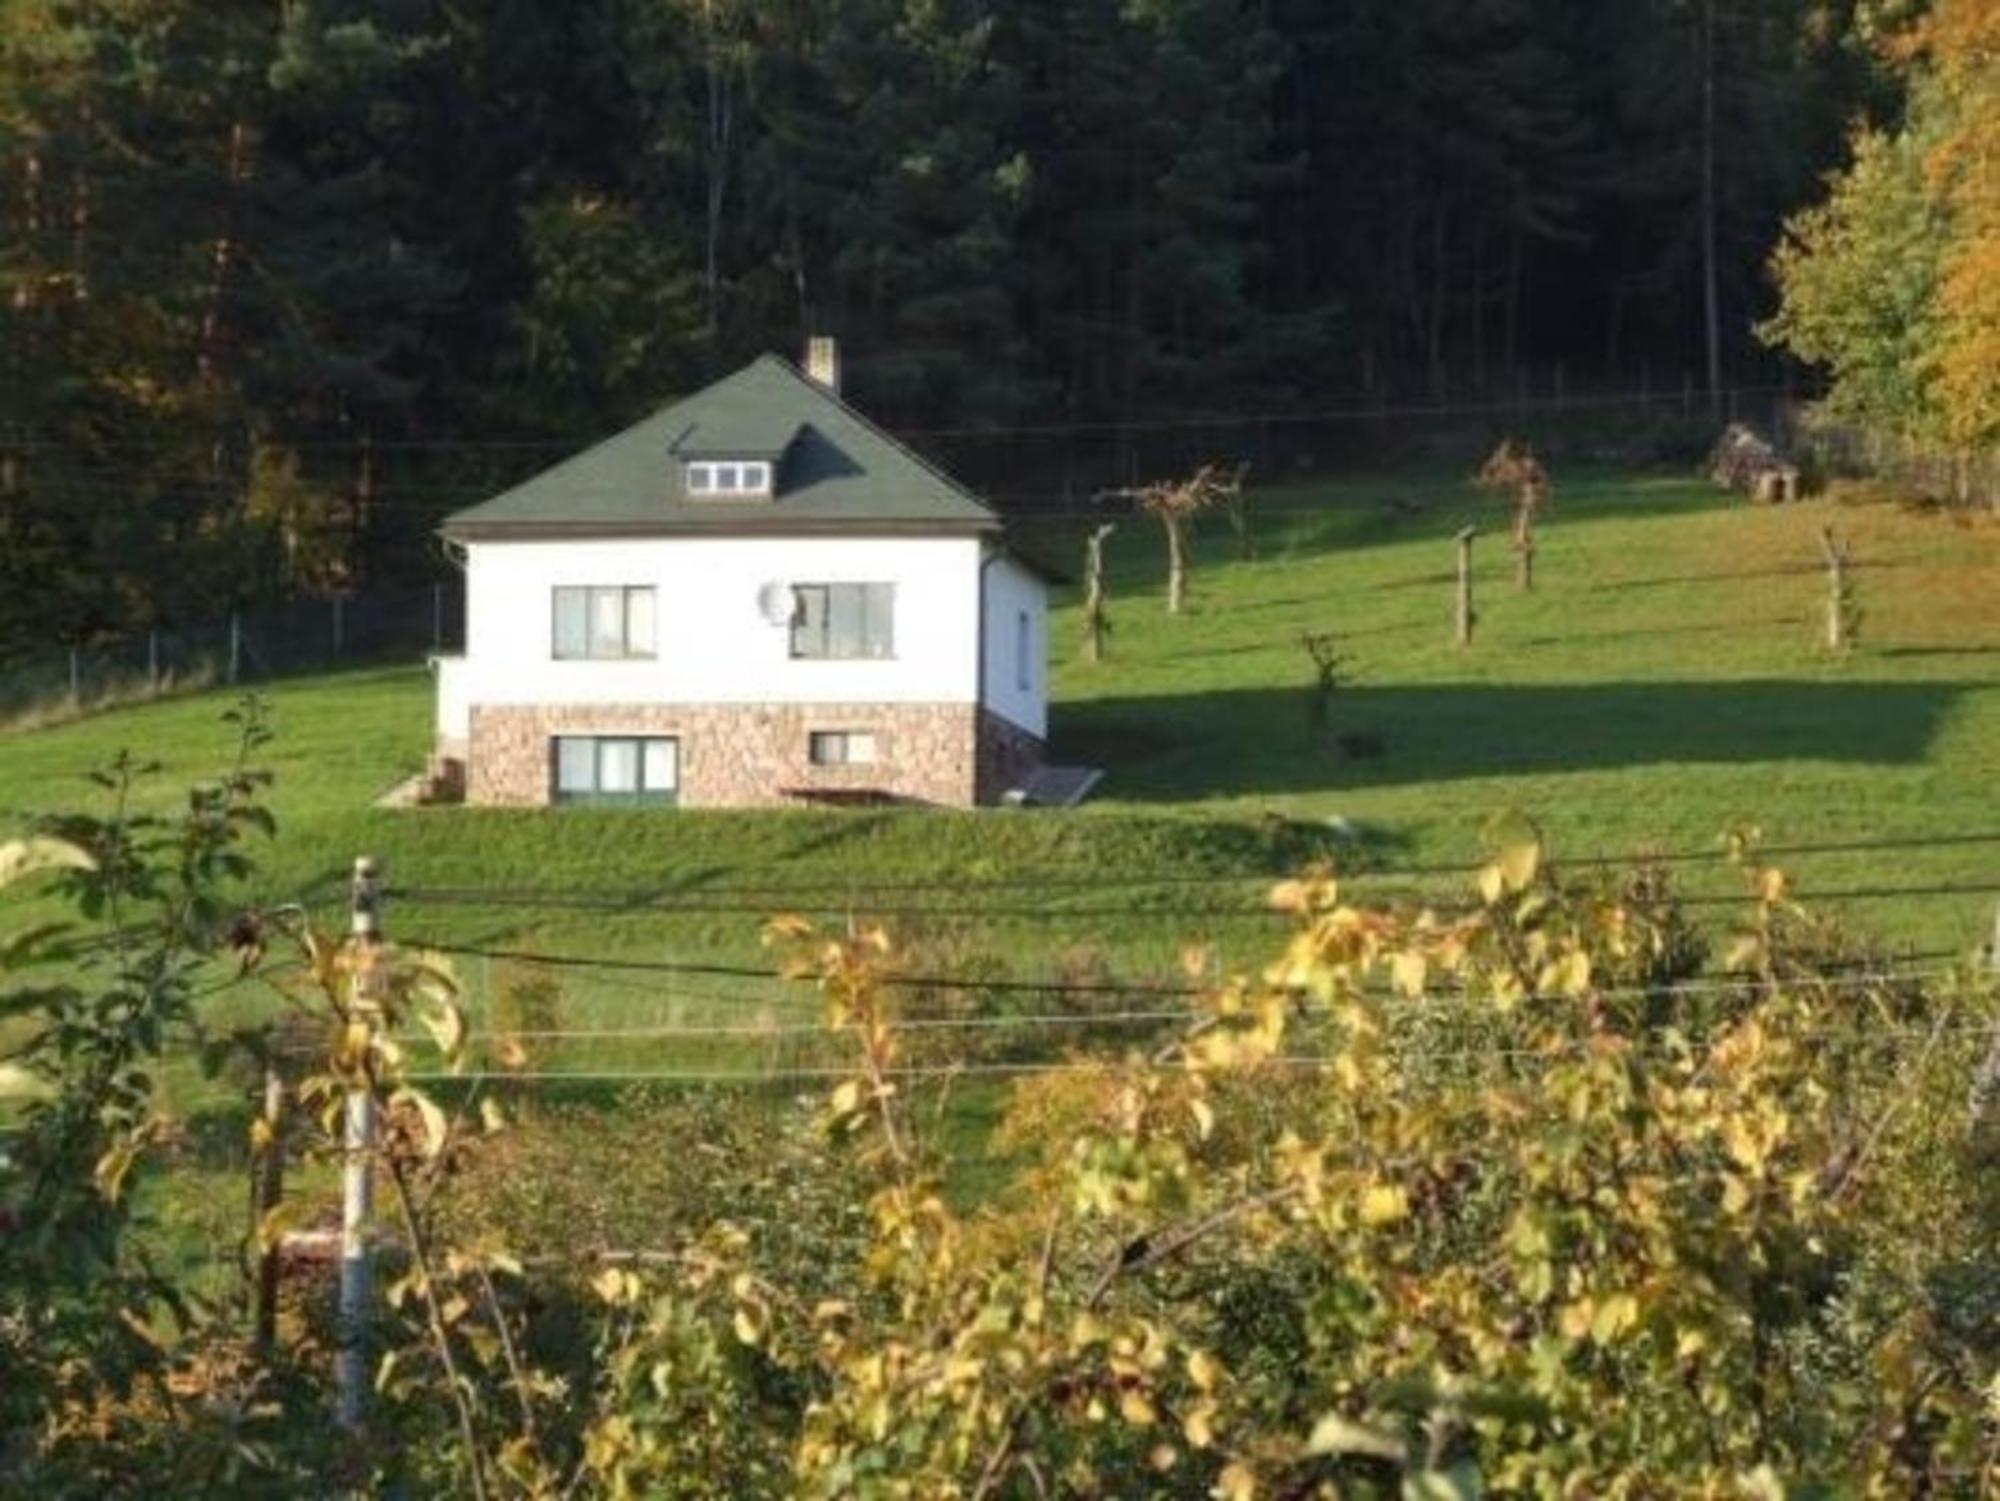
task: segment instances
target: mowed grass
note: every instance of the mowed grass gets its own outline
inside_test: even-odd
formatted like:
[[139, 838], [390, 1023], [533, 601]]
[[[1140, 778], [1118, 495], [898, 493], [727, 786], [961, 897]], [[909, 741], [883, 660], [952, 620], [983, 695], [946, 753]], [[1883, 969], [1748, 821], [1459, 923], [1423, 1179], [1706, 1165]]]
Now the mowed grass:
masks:
[[[1073, 590], [1052, 620], [1055, 750], [1106, 769], [1099, 797], [1078, 811], [844, 811], [377, 810], [372, 799], [423, 764], [432, 684], [422, 668], [391, 668], [264, 685], [276, 737], [257, 759], [275, 773], [279, 839], [260, 853], [262, 899], [307, 898], [324, 921], [338, 923], [346, 869], [358, 852], [380, 856], [398, 893], [388, 912], [392, 935], [468, 948], [761, 969], [760, 919], [779, 910], [882, 917], [904, 936], [913, 969], [986, 978], [1173, 980], [1190, 941], [1210, 942], [1221, 965], [1256, 963], [1281, 934], [1258, 900], [1269, 877], [1330, 854], [1383, 894], [1447, 888], [1460, 878], [1395, 870], [1473, 860], [1481, 822], [1511, 806], [1539, 819], [1560, 855], [1709, 850], [1724, 827], [1753, 822], [1777, 845], [1955, 840], [1790, 857], [1801, 895], [1906, 886], [1923, 892], [1839, 900], [1837, 910], [1903, 949], [1970, 948], [1990, 924], [1994, 894], [1959, 890], [2000, 876], [2000, 843], [1965, 840], [2000, 826], [2000, 529], [1876, 506], [1748, 507], [1693, 480], [1559, 472], [1556, 508], [1541, 530], [1535, 592], [1514, 589], [1503, 507], [1448, 475], [1376, 476], [1259, 491], [1251, 561], [1219, 521], [1202, 535], [1189, 612], [1165, 614], [1160, 546], [1149, 522], [1125, 522], [1109, 547], [1114, 628], [1106, 661], [1084, 664]], [[559, 1028], [732, 1027], [727, 1035], [550, 1040], [543, 1056], [563, 1069], [732, 1071], [812, 1063], [810, 992], [753, 975], [575, 968], [562, 971]], [[26, 813], [90, 801], [84, 771], [125, 747], [161, 766], [143, 795], [163, 807], [227, 756], [226, 693], [208, 693], [0, 739], [0, 807]], [[1825, 587], [1817, 534], [1828, 523], [1853, 542], [1864, 622], [1861, 647], [1836, 659], [1819, 646]], [[1334, 699], [1332, 728], [1378, 748], [1360, 757], [1308, 738], [1304, 631], [1334, 632], [1354, 674]], [[1452, 645], [1453, 532], [1471, 520], [1487, 528], [1475, 548], [1478, 634], [1469, 652]], [[508, 983], [509, 961], [466, 955], [459, 962], [476, 1014]], [[1738, 879], [1718, 861], [1679, 867], [1691, 892], [1725, 898]], [[213, 1001], [222, 1020], [268, 1008], [270, 996], [244, 985]], [[1003, 1003], [985, 992], [937, 990], [924, 1003], [978, 1010]], [[1032, 1013], [1071, 1003], [1054, 990], [1004, 1002]], [[1326, 831], [1333, 815], [1369, 831], [1358, 847]]]

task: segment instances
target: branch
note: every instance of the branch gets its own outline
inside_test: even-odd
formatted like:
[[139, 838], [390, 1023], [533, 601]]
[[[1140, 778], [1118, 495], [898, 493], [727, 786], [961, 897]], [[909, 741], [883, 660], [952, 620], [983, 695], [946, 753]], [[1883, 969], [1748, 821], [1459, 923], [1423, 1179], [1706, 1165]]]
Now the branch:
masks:
[[1145, 1271], [1176, 1255], [1245, 1213], [1296, 1197], [1303, 1191], [1297, 1184], [1282, 1187], [1244, 1196], [1169, 1234], [1157, 1238], [1147, 1237], [1145, 1251], [1128, 1259], [1123, 1252], [1102, 1272], [1085, 1299], [1085, 1308], [1097, 1308], [1120, 1276]]
[[487, 1501], [487, 1492], [473, 1416], [460, 1379], [435, 1289], [426, 1242], [418, 1225], [401, 1166], [392, 1153], [383, 1155], [421, 1283], [430, 1333], [444, 1369], [466, 1451], [468, 1472], [475, 1501]]

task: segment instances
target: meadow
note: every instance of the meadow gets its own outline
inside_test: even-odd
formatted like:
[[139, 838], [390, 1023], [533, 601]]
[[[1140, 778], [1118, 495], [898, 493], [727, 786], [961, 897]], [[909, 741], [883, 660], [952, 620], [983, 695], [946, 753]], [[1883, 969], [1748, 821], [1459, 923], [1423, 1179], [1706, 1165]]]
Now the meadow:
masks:
[[[1253, 558], [1219, 519], [1204, 526], [1188, 613], [1166, 615], [1157, 528], [1127, 520], [1108, 549], [1113, 628], [1105, 661], [1083, 662], [1075, 588], [1065, 589], [1052, 623], [1054, 753], [1105, 769], [1099, 793], [1082, 809], [786, 811], [381, 809], [373, 800], [422, 764], [430, 726], [430, 677], [416, 665], [260, 684], [276, 737], [257, 758], [274, 772], [278, 839], [259, 853], [258, 899], [301, 900], [336, 925], [353, 856], [375, 854], [388, 870], [392, 935], [454, 946], [477, 1015], [532, 953], [661, 967], [560, 969], [560, 1029], [733, 1026], [729, 1036], [570, 1040], [555, 1050], [563, 1067], [787, 1068], [802, 1060], [788, 1033], [746, 1040], [744, 1029], [811, 1018], [809, 997], [761, 976], [760, 919], [779, 910], [885, 918], [923, 970], [984, 981], [1108, 984], [1175, 981], [1188, 943], [1210, 944], [1217, 967], [1256, 963], [1281, 932], [1260, 901], [1270, 878], [1326, 858], [1379, 895], [1422, 897], [1458, 886], [1489, 814], [1516, 807], [1538, 819], [1559, 857], [1666, 855], [1707, 916], [1726, 926], [1741, 881], [1714, 852], [1726, 827], [1757, 825], [1810, 903], [1818, 893], [1895, 952], [1966, 951], [1992, 923], [2000, 815], [2000, 529], [1879, 503], [1752, 507], [1695, 479], [1559, 469], [1532, 593], [1515, 588], [1502, 506], [1453, 475], [1429, 471], [1270, 487], [1253, 494]], [[141, 795], [164, 805], [228, 754], [227, 694], [209, 691], [0, 739], [0, 807], [24, 815], [90, 800], [85, 771], [125, 748], [158, 766]], [[1826, 589], [1817, 536], [1827, 524], [1852, 541], [1863, 621], [1859, 647], [1835, 657], [1819, 641]], [[1304, 632], [1332, 632], [1348, 661], [1325, 735], [1310, 733]], [[1477, 631], [1469, 651], [1452, 644], [1453, 532], [1472, 521], [1485, 529], [1475, 548]], [[940, 987], [923, 998], [945, 1010], [1048, 1010], [1069, 995]], [[219, 1020], [239, 1019], [272, 1003], [250, 985], [217, 998]], [[1028, 537], [1058, 559], [1077, 549], [1059, 525]]]

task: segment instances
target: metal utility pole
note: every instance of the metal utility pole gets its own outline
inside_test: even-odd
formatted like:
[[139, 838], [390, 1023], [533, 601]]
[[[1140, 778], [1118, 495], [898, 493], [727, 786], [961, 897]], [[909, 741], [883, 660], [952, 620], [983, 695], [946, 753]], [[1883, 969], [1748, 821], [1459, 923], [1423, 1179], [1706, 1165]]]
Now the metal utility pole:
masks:
[[361, 1078], [347, 1090], [345, 1105], [342, 1211], [340, 1253], [337, 1381], [340, 1423], [348, 1429], [359, 1428], [369, 1381], [366, 1332], [372, 1303], [372, 1269], [368, 1237], [372, 1203], [372, 1157], [376, 1140], [372, 1067], [372, 1031], [381, 1014], [380, 872], [376, 861], [366, 855], [355, 860], [351, 886], [350, 941], [354, 962], [349, 1018], [366, 1029], [356, 1066]]

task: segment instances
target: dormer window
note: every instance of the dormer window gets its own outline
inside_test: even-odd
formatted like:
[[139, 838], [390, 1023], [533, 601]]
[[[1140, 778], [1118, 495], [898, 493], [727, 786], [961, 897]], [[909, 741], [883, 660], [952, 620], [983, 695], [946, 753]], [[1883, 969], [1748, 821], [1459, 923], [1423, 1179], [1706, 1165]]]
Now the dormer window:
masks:
[[764, 460], [710, 461], [689, 461], [686, 466], [687, 492], [693, 498], [728, 498], [769, 496], [771, 492], [772, 465]]

